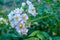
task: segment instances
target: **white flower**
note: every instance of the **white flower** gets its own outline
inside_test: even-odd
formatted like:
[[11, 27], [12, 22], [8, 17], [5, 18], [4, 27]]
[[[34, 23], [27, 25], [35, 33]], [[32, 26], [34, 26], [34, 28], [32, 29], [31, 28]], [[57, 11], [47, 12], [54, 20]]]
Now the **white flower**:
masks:
[[28, 32], [28, 30], [29, 29], [25, 28], [20, 29], [18, 26], [16, 29], [16, 30], [20, 35], [25, 34], [29, 33]]
[[15, 26], [14, 20], [12, 21], [10, 21], [10, 25], [11, 25], [13, 29]]
[[22, 34], [20, 29], [17, 28], [16, 31], [21, 35]]
[[19, 27], [19, 29], [25, 28], [25, 23], [23, 21], [19, 21], [21, 22], [17, 23], [16, 27]]
[[22, 21], [18, 23], [16, 27], [15, 27], [17, 32], [20, 34], [22, 34], [24, 29], [26, 28], [25, 25], [26, 24]]
[[22, 21], [26, 22], [28, 20], [28, 16], [25, 12], [25, 14], [22, 14], [21, 17]]
[[[15, 28], [18, 33], [21, 34], [27, 34], [28, 30], [26, 26], [28, 26], [24, 24], [26, 23], [28, 19], [28, 15], [26, 13], [22, 13], [24, 12], [23, 7], [27, 4], [24, 2], [23, 1], [22, 6], [21, 8], [17, 8], [13, 11], [11, 11], [11, 12], [8, 16], [10, 22], [10, 26], [11, 24], [12, 28]], [[36, 12], [35, 8], [30, 1], [27, 0], [27, 3], [29, 6], [28, 12], [32, 14], [34, 16], [36, 16]]]
[[12, 10], [8, 16], [10, 22], [13, 18], [14, 14], [14, 13]]
[[[16, 26], [16, 30], [19, 34], [27, 34], [28, 30], [25, 26], [24, 27]], [[24, 25], [24, 24], [23, 24]]]
[[30, 5], [29, 6], [28, 12], [34, 16], [36, 16], [36, 12], [35, 8], [32, 4]]
[[16, 28], [15, 28], [18, 33], [21, 34], [22, 34], [22, 31], [21, 30], [17, 25]]
[[26, 1], [27, 5], [33, 4], [28, 0]]
[[34, 16], [36, 16], [36, 11], [34, 5], [28, 0], [27, 1], [26, 3], [29, 5], [28, 12]]
[[20, 14], [22, 14], [24, 10], [23, 9], [21, 6], [20, 10]]
[[26, 28], [24, 29], [23, 30], [23, 34], [27, 34], [28, 33], [28, 29]]
[[22, 4], [22, 6], [23, 8], [26, 4], [24, 1]]
[[14, 20], [16, 26], [18, 22], [21, 21], [20, 14], [16, 14], [14, 17]]
[[20, 9], [18, 8], [17, 7], [14, 11], [15, 14], [22, 14], [23, 10], [24, 11], [22, 7]]
[[17, 7], [14, 11], [15, 15], [17, 13], [20, 13], [20, 9], [18, 8]]

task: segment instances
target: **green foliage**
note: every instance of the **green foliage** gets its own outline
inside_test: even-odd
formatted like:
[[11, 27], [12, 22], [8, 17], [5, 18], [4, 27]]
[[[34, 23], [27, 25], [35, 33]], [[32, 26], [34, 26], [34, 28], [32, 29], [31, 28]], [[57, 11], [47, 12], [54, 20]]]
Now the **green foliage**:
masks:
[[53, 36], [53, 40], [60, 40], [60, 37], [58, 36], [54, 37]]
[[39, 40], [39, 38], [33, 37], [29, 38], [25, 40]]
[[45, 37], [43, 33], [38, 30], [36, 31], [35, 31], [28, 36], [30, 37], [34, 37], [35, 36], [42, 40], [45, 40]]
[[[54, 2], [53, 0], [41, 0], [40, 2], [38, 0], [30, 0], [33, 3], [36, 9], [37, 13], [36, 17], [33, 17], [32, 15], [28, 14], [30, 19], [29, 22], [31, 22], [31, 26], [29, 30], [28, 35], [23, 35], [21, 36], [21, 35], [19, 35], [14, 28], [11, 28], [9, 21], [8, 21], [8, 25], [6, 25], [4, 23], [2, 25], [0, 20], [0, 40], [19, 40], [20, 38], [21, 40], [60, 40], [60, 0], [55, 0]], [[9, 0], [10, 1], [0, 0], [0, 17], [3, 17], [3, 18], [8, 20], [8, 17], [7, 17], [8, 14], [11, 10], [14, 10], [15, 8], [19, 7], [20, 9], [22, 1], [26, 1], [26, 0]], [[38, 25], [34, 24], [34, 22], [37, 22], [38, 23]], [[25, 9], [28, 8], [26, 5]], [[16, 2], [14, 3], [14, 2]], [[26, 10], [25, 10], [26, 11]]]

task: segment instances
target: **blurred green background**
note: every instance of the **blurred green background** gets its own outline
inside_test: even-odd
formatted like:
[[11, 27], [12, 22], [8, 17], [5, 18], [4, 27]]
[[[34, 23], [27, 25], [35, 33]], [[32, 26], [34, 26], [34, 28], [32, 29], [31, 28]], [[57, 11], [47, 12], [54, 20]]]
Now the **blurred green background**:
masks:
[[[16, 33], [15, 29], [11, 28], [11, 26], [8, 24], [8, 25], [5, 25], [5, 24], [0, 24], [0, 40], [19, 40], [20, 39], [20, 40], [60, 40], [60, 0], [30, 0], [34, 4], [34, 6], [35, 7], [38, 14], [37, 15], [36, 18], [33, 17], [31, 17], [33, 21], [33, 19], [36, 19], [36, 18], [42, 17], [43, 19], [40, 20], [36, 20], [35, 22], [38, 22], [39, 25], [36, 25], [34, 23], [31, 25], [31, 28], [29, 30], [28, 34], [29, 34], [28, 36], [20, 36]], [[26, 2], [26, 0], [0, 0], [0, 17], [2, 17], [5, 18], [6, 20], [8, 20], [8, 17], [7, 16], [9, 14], [10, 11], [14, 10], [15, 8], [20, 8], [21, 7], [22, 2]], [[44, 18], [45, 16], [49, 16], [50, 17]], [[36, 30], [39, 30], [39, 31], [36, 31]], [[28, 36], [31, 36], [31, 37], [28, 37]], [[37, 35], [36, 37], [35, 35]], [[32, 34], [35, 34], [35, 35]], [[38, 39], [38, 38], [40, 38]], [[49, 15], [50, 15], [50, 16]]]

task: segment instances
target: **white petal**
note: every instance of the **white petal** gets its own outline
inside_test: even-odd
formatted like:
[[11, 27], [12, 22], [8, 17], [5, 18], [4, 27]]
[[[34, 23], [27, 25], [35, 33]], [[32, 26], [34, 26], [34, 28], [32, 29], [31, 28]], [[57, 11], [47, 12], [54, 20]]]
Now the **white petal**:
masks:
[[27, 5], [33, 4], [28, 0], [27, 1], [26, 3], [29, 4]]
[[19, 13], [20, 12], [19, 8], [16, 8], [14, 11], [14, 13]]
[[10, 21], [14, 18], [13, 17], [14, 12], [12, 10], [8, 16], [8, 17]]
[[[22, 14], [21, 17], [22, 21], [26, 22], [28, 19], [28, 15], [26, 14]], [[22, 18], [25, 17], [24, 19]]]
[[20, 13], [21, 15], [23, 11], [24, 11], [22, 7], [20, 9]]
[[14, 21], [11, 21], [10, 24], [12, 27], [13, 29], [15, 26]]
[[22, 23], [23, 27], [21, 28], [25, 28], [25, 23], [22, 21], [20, 21], [17, 25], [20, 29], [20, 23]]
[[21, 34], [21, 29], [20, 31], [19, 27], [16, 27], [16, 31], [20, 34]]
[[29, 5], [29, 7], [28, 12], [34, 16], [36, 16], [36, 10], [32, 11], [32, 7], [33, 8], [35, 7], [33, 5]]
[[35, 5], [31, 4], [29, 5], [29, 9], [33, 8], [34, 6]]
[[[14, 17], [15, 26], [16, 25], [17, 25], [18, 22], [21, 21], [20, 14], [16, 14]], [[19, 19], [16, 19], [16, 15], [18, 18]]]
[[26, 28], [24, 29], [23, 30], [23, 34], [27, 34], [28, 33], [28, 29]]

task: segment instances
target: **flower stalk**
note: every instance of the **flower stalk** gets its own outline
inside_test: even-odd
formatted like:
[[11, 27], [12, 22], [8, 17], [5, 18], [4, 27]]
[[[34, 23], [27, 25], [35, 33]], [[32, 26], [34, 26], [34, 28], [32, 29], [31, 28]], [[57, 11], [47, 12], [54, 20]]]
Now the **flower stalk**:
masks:
[[39, 20], [50, 17], [50, 15], [45, 15], [47, 16], [40, 17], [33, 20], [31, 20], [31, 23], [36, 21]]

